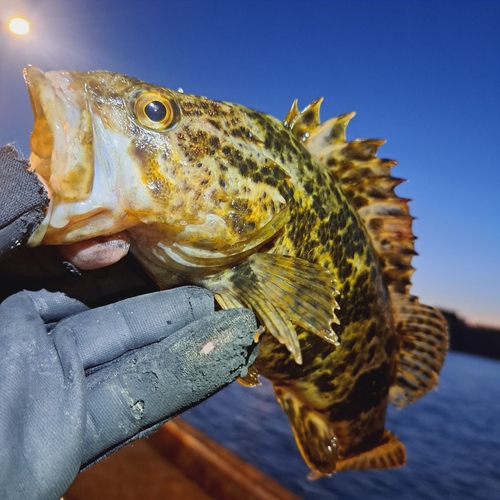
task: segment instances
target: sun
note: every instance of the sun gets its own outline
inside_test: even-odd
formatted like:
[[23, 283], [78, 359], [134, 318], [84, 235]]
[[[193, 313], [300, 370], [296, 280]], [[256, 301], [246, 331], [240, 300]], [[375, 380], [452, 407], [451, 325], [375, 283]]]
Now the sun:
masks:
[[9, 30], [13, 33], [17, 35], [25, 35], [29, 33], [30, 29], [30, 25], [28, 21], [20, 17], [13, 17], [8, 24]]

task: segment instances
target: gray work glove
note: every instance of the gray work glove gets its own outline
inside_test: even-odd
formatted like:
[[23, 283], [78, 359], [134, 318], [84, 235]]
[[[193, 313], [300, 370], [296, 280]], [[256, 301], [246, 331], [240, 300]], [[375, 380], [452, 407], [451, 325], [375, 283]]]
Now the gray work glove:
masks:
[[[194, 286], [143, 295], [94, 309], [61, 293], [23, 291], [10, 296], [0, 304], [0, 390], [2, 394], [0, 409], [0, 499], [58, 499], [70, 485], [79, 471], [134, 439], [147, 435], [170, 418], [200, 402], [245, 373], [258, 353], [253, 338], [256, 327], [255, 317], [250, 311], [241, 309], [214, 312], [214, 299], [208, 291]], [[25, 241], [43, 217], [47, 197], [36, 180], [20, 184], [33, 175], [25, 170], [26, 163], [13, 157], [13, 150], [0, 149], [0, 255], [5, 255], [20, 242]], [[24, 196], [16, 190], [18, 186], [32, 191]], [[13, 168], [4, 169], [5, 162]]]
[[246, 367], [253, 362], [257, 351], [251, 345], [257, 322], [250, 311], [237, 309], [213, 313], [214, 301], [209, 292], [194, 286], [132, 298], [96, 309], [88, 309], [83, 304], [60, 293], [41, 292], [21, 292], [6, 299], [0, 306], [0, 388], [2, 395], [0, 410], [0, 499], [57, 499], [65, 492], [80, 470], [132, 440], [146, 435], [170, 418], [202, 401], [246, 372]]
[[20, 157], [14, 147], [8, 145], [0, 147], [0, 258], [4, 257], [22, 243], [26, 241], [43, 219], [48, 203], [47, 193], [37, 177], [31, 172], [27, 170], [29, 163], [24, 159]]

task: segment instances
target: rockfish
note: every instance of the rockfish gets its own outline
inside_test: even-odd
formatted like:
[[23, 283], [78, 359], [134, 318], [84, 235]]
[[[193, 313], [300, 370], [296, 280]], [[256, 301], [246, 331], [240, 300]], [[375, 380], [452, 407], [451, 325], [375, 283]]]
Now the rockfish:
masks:
[[31, 239], [31, 244], [65, 245], [71, 260], [84, 269], [105, 265], [121, 258], [129, 249], [162, 289], [188, 283], [208, 288], [222, 308], [248, 307], [257, 315], [261, 325], [259, 357], [242, 383], [255, 386], [259, 374], [271, 380], [278, 400], [287, 415], [301, 455], [317, 477], [345, 469], [388, 468], [405, 464], [405, 448], [384, 426], [388, 401], [399, 407], [414, 401], [436, 385], [447, 347], [447, 327], [441, 314], [409, 294], [414, 242], [407, 200], [399, 198], [393, 190], [402, 181], [389, 173], [395, 162], [375, 156], [382, 140], [345, 140], [346, 125], [355, 113], [344, 114], [320, 123], [320, 98], [299, 112], [296, 100], [283, 121], [239, 105], [181, 93], [108, 71], [68, 71], [46, 72], [29, 66], [24, 72], [34, 112], [31, 165], [50, 190], [51, 203], [44, 222]]

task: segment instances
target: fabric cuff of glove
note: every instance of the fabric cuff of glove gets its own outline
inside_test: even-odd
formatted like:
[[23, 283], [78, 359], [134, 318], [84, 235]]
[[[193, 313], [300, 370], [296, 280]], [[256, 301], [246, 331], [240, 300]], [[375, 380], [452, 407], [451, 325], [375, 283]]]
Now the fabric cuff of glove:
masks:
[[29, 170], [29, 162], [21, 157], [12, 145], [0, 146], [0, 197], [2, 201], [2, 209], [0, 213], [0, 259], [14, 248], [27, 240], [42, 221], [44, 217], [49, 201], [47, 192], [35, 174]]

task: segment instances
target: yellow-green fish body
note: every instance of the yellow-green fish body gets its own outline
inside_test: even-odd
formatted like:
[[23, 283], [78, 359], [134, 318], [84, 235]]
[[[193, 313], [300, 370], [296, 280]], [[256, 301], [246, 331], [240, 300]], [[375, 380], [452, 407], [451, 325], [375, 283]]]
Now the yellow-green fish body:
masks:
[[301, 454], [317, 476], [348, 468], [385, 468], [404, 464], [405, 448], [384, 426], [387, 401], [402, 405], [415, 400], [436, 384], [446, 350], [446, 326], [440, 314], [409, 295], [413, 239], [407, 201], [398, 198], [392, 189], [401, 181], [389, 175], [394, 162], [375, 157], [380, 140], [345, 141], [345, 129], [351, 113], [319, 124], [319, 99], [300, 113], [294, 103], [284, 122], [242, 106], [179, 93], [110, 72], [49, 72], [28, 68], [25, 72], [35, 113], [32, 164], [52, 190], [51, 211], [31, 243], [68, 244], [123, 232], [130, 240], [131, 250], [162, 288], [190, 282], [210, 289], [223, 308], [246, 306], [255, 312], [264, 328], [258, 359], [242, 383], [256, 385], [258, 373], [272, 380], [278, 400], [289, 418]]

